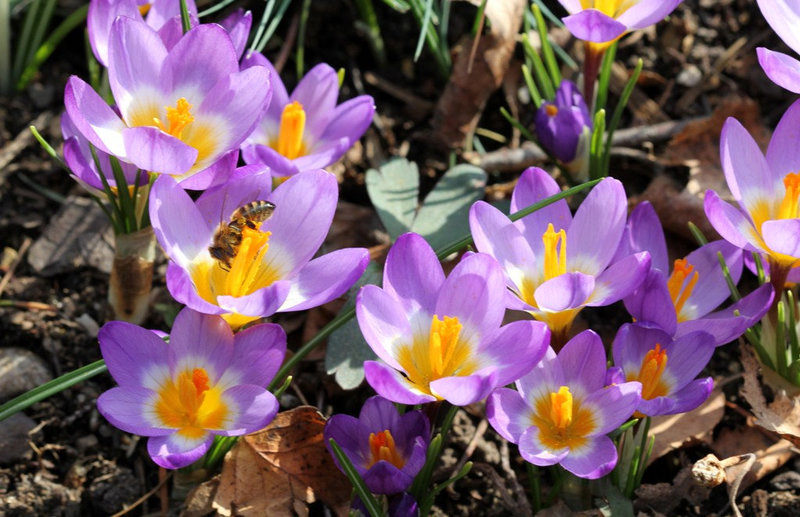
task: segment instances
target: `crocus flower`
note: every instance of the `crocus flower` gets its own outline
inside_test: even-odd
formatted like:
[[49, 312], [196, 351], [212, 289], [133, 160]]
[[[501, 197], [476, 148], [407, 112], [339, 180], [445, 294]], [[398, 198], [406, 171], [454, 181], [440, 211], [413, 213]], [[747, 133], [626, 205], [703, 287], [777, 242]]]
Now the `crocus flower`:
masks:
[[782, 117], [773, 134], [765, 158], [756, 142], [737, 120], [729, 117], [723, 128], [721, 138], [721, 160], [728, 187], [739, 206], [735, 206], [723, 201], [712, 189], [706, 192], [704, 203], [706, 216], [722, 237], [734, 245], [747, 251], [757, 251], [768, 256], [773, 286], [780, 292], [790, 269], [800, 263], [800, 210], [797, 205], [800, 194], [800, 156], [798, 152], [798, 128], [800, 124], [800, 101], [795, 101]]
[[[158, 32], [171, 18], [180, 17], [180, 1], [171, 0], [90, 0], [87, 18], [87, 31], [92, 51], [99, 62], [104, 66], [108, 66], [109, 60], [110, 33], [113, 22], [119, 16], [123, 16], [146, 22], [149, 26]], [[197, 8], [194, 0], [186, 0], [186, 6], [191, 16], [197, 19]]]
[[373, 98], [367, 95], [361, 95], [338, 105], [339, 83], [336, 71], [326, 64], [318, 64], [304, 76], [290, 95], [270, 62], [261, 54], [254, 52], [245, 56], [241, 67], [262, 66], [269, 70], [273, 79], [273, 96], [260, 122], [241, 146], [243, 159], [249, 164], [263, 164], [269, 167], [275, 177], [289, 177], [306, 170], [323, 168], [334, 163], [362, 136], [372, 121], [375, 108]]
[[714, 336], [702, 331], [690, 332], [674, 340], [665, 332], [657, 327], [646, 326], [638, 324], [624, 324], [617, 333], [612, 348], [614, 364], [623, 369], [626, 381], [638, 381], [642, 384], [641, 399], [636, 411], [644, 415], [652, 416], [682, 413], [693, 410], [707, 399], [713, 388], [712, 377], [695, 379], [711, 358], [715, 348]]
[[577, 38], [588, 42], [599, 43], [610, 43], [622, 36], [628, 31], [645, 28], [656, 23], [664, 18], [672, 12], [682, 0], [558, 0], [570, 14], [562, 20], [569, 31]]
[[512, 382], [531, 369], [541, 357], [548, 342], [549, 333], [545, 325], [531, 321], [519, 321], [500, 327], [505, 312], [503, 275], [501, 268], [490, 256], [480, 253], [466, 256], [446, 278], [434, 252], [424, 239], [416, 234], [401, 235], [390, 250], [386, 261], [382, 288], [372, 285], [363, 286], [356, 299], [356, 313], [361, 330], [367, 342], [382, 361], [368, 361], [364, 364], [366, 380], [379, 395], [398, 403], [419, 404], [443, 399], [460, 406], [482, 400], [494, 388]]
[[[395, 406], [389, 401], [377, 395], [367, 400], [362, 407], [358, 418], [341, 414], [331, 416], [324, 429], [325, 442], [330, 451], [330, 439], [334, 439], [341, 448], [371, 492], [377, 494], [398, 494], [408, 489], [424, 464], [430, 439], [430, 426], [427, 417], [420, 411], [410, 411], [400, 416]], [[334, 460], [339, 468], [343, 469], [334, 455]]]
[[584, 145], [592, 127], [592, 122], [585, 101], [574, 83], [565, 79], [559, 86], [554, 100], [543, 102], [536, 114], [535, 123], [537, 138], [540, 144], [557, 158], [565, 163], [573, 162], [578, 154], [579, 143], [583, 140]]
[[[509, 291], [506, 301], [509, 308], [528, 312], [536, 319], [545, 322], [553, 333], [553, 347], [559, 349], [566, 341], [575, 317], [584, 306], [604, 306], [622, 299], [642, 283], [650, 267], [649, 254], [643, 252], [612, 261], [624, 229], [627, 207], [625, 192], [620, 182], [607, 177], [589, 193], [573, 218], [565, 201], [561, 200], [512, 223], [508, 217], [490, 204], [480, 201], [474, 204], [470, 211], [470, 227], [477, 249], [496, 258], [503, 267]], [[511, 212], [518, 211], [560, 191], [555, 181], [543, 169], [529, 168], [522, 174], [512, 196]]]
[[543, 360], [529, 373], [516, 382], [516, 390], [501, 388], [494, 391], [487, 400], [487, 417], [491, 425], [503, 438], [518, 445], [522, 458], [535, 465], [546, 466], [557, 464], [579, 477], [593, 479], [601, 477], [613, 469], [617, 461], [617, 451], [613, 441], [605, 435], [616, 429], [631, 416], [639, 404], [642, 385], [638, 382], [627, 382], [605, 386], [606, 358], [604, 348], [599, 336], [590, 330], [577, 334], [557, 355], [550, 347]]
[[74, 125], [90, 143], [100, 150], [148, 171], [173, 175], [187, 188], [203, 189], [214, 183], [215, 165], [225, 154], [235, 150], [255, 125], [270, 97], [269, 73], [265, 68], [256, 66], [240, 71], [236, 51], [228, 33], [217, 24], [201, 25], [189, 31], [169, 50], [155, 31], [143, 22], [122, 16], [113, 23], [109, 46], [109, 81], [121, 117], [85, 82], [74, 76], [69, 79], [65, 93], [65, 106]]
[[[794, 0], [757, 0], [761, 12], [771, 27], [786, 44], [797, 53], [800, 52], [800, 36], [797, 29], [800, 24], [800, 4]], [[761, 47], [757, 49], [758, 60], [769, 79], [778, 85], [795, 93], [800, 93], [800, 61], [783, 53]]]
[[771, 304], [773, 289], [769, 284], [762, 286], [726, 309], [712, 312], [731, 295], [718, 259], [718, 252], [722, 254], [734, 284], [738, 283], [742, 270], [742, 250], [723, 240], [712, 242], [697, 249], [684, 258], [675, 260], [670, 274], [665, 236], [655, 211], [649, 203], [645, 202], [638, 205], [632, 212], [617, 254], [623, 256], [645, 250], [650, 252], [652, 268], [642, 285], [624, 300], [625, 306], [636, 321], [654, 323], [673, 337], [679, 337], [696, 330], [703, 330], [713, 335], [717, 346], [727, 343], [735, 339], [764, 316]]
[[218, 316], [200, 314], [187, 308], [182, 310], [175, 319], [168, 345], [153, 332], [129, 323], [116, 321], [105, 324], [98, 334], [101, 351], [110, 373], [119, 386], [102, 393], [97, 402], [99, 412], [111, 423], [124, 431], [148, 437], [148, 451], [154, 462], [165, 468], [174, 469], [186, 466], [197, 460], [207, 451], [215, 436], [236, 436], [253, 432], [266, 426], [278, 411], [278, 401], [264, 388], [276, 373], [284, 357], [287, 338], [280, 326], [275, 324], [257, 325], [233, 335], [228, 325]]
[[[334, 176], [321, 170], [305, 172], [280, 185], [274, 192], [270, 192], [272, 179], [268, 173], [234, 175], [224, 185], [207, 190], [194, 202], [172, 178], [165, 176], [158, 178], [151, 189], [150, 217], [158, 241], [171, 260], [166, 273], [167, 287], [176, 300], [200, 312], [222, 315], [234, 327], [279, 312], [304, 310], [328, 302], [345, 292], [362, 274], [368, 262], [368, 251], [362, 248], [347, 248], [328, 253], [312, 260], [324, 240], [332, 221], [338, 198], [338, 186]], [[269, 201], [275, 205], [274, 213], [266, 222], [241, 227], [241, 240], [228, 267], [212, 256], [209, 251], [220, 225], [227, 225], [234, 211], [254, 201]]]

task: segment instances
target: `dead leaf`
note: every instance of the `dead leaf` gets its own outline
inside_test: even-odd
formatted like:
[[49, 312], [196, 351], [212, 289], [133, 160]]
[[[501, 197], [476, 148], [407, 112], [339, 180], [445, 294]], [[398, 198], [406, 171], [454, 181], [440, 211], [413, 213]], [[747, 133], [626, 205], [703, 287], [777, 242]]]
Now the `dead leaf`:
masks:
[[656, 515], [673, 515], [675, 510], [684, 499], [693, 505], [699, 505], [708, 498], [711, 489], [694, 483], [691, 474], [691, 469], [688, 465], [679, 471], [672, 483], [643, 484], [635, 490], [636, 498], [634, 502], [634, 509], [649, 514], [656, 511]]
[[[454, 61], [450, 79], [436, 107], [432, 122], [435, 140], [448, 147], [458, 147], [475, 128], [488, 98], [502, 83], [508, 69], [509, 62], [516, 44], [516, 36], [520, 29], [524, 12], [527, 4], [526, 0], [487, 0], [485, 14], [491, 24], [491, 33], [478, 35], [480, 40], [473, 55], [471, 41], [462, 42], [456, 49], [458, 53]], [[476, 6], [481, 5], [481, 0], [465, 0]]]
[[339, 516], [348, 515], [351, 490], [350, 483], [336, 467], [325, 446], [323, 436], [324, 418], [314, 407], [302, 406], [279, 414], [267, 428], [242, 438], [226, 456], [217, 492], [212, 505], [221, 514], [226, 516], [235, 515], [240, 516], [259, 515], [281, 516], [308, 515], [308, 505], [318, 499], [324, 502]]
[[715, 427], [721, 420], [724, 414], [725, 402], [725, 397], [720, 387], [716, 386], [707, 400], [699, 407], [691, 412], [665, 416], [653, 417], [650, 432], [655, 438], [653, 452], [648, 461], [648, 465], [657, 459], [671, 451], [680, 448], [689, 442], [696, 441], [708, 442]]

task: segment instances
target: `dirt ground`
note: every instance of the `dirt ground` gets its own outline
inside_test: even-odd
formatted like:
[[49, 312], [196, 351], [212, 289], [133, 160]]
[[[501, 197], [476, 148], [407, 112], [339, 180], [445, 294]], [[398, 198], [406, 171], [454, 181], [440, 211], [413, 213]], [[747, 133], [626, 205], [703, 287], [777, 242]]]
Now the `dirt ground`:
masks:
[[[63, 108], [63, 88], [70, 73], [87, 78], [82, 34], [76, 32], [59, 47], [31, 86], [17, 96], [0, 99], [0, 271], [0, 403], [44, 381], [101, 358], [95, 335], [109, 316], [106, 297], [111, 234], [86, 195], [29, 135], [27, 127], [33, 123], [56, 148], [61, 142], [58, 119]], [[755, 46], [787, 50], [765, 23], [753, 0], [686, 0], [667, 21], [622, 40], [617, 60], [630, 70], [641, 56], [645, 69], [622, 127], [652, 128], [660, 123], [681, 123], [701, 118], [708, 123], [681, 140], [674, 128], [647, 138], [633, 136], [612, 159], [611, 174], [623, 180], [632, 200], [650, 199], [660, 211], [669, 232], [671, 250], [677, 257], [692, 248], [684, 223], [698, 213], [698, 198], [686, 185], [724, 183], [718, 171], [718, 128], [728, 113], [744, 119], [750, 129], [765, 137], [794, 98], [768, 81], [757, 64]], [[321, 61], [347, 70], [341, 98], [367, 93], [376, 97], [377, 119], [361, 142], [330, 170], [340, 178], [342, 203], [336, 217], [340, 231], [329, 238], [330, 248], [358, 245], [379, 249], [389, 241], [370, 205], [364, 184], [364, 172], [392, 156], [403, 155], [419, 164], [425, 192], [446, 169], [452, 149], [435, 145], [430, 137], [432, 112], [445, 87], [427, 50], [416, 64], [411, 60], [419, 31], [413, 19], [374, 1], [382, 27], [390, 65], [378, 67], [363, 37], [353, 28], [358, 15], [349, 1], [312, 2], [306, 44], [306, 69]], [[122, 510], [159, 484], [158, 471], [146, 454], [144, 441], [113, 428], [96, 412], [95, 398], [113, 384], [105, 374], [79, 384], [0, 424], [0, 515], [110, 515]], [[521, 515], [528, 474], [514, 446], [505, 444], [486, 423], [480, 405], [459, 413], [437, 477], [443, 479], [468, 456], [475, 466], [468, 476], [439, 496], [435, 510], [439, 515]], [[705, 374], [730, 381], [723, 390], [727, 403], [721, 421], [702, 438], [657, 460], [644, 477], [646, 485], [676, 484], [684, 468], [709, 453], [718, 437], [748, 427], [747, 406], [738, 396], [738, 344], [720, 348]], [[323, 411], [354, 414], [371, 393], [368, 387], [345, 393], [324, 370], [322, 350], [301, 363], [294, 387], [281, 398], [283, 410], [308, 402]], [[745, 515], [800, 515], [800, 462], [789, 455], [780, 467], [769, 472], [739, 495], [739, 506]], [[708, 492], [702, 501], [684, 500], [666, 512], [650, 499], [641, 499], [635, 508], [647, 514], [731, 515], [724, 485]], [[276, 320], [286, 326], [291, 349], [336, 314], [337, 303]], [[165, 258], [158, 258], [154, 309], [144, 326], [166, 330], [177, 308], [164, 287]], [[42, 257], [36, 243], [70, 221], [81, 223], [86, 236], [66, 239], [63, 257]], [[513, 132], [497, 111], [520, 84], [512, 82], [492, 95], [479, 125], [506, 136]], [[506, 160], [505, 165], [489, 169], [488, 197], [510, 197], [511, 182], [527, 164]], [[627, 317], [620, 305], [585, 314], [584, 320], [608, 339]], [[453, 46], [470, 30], [474, 7], [456, 2], [450, 32]], [[294, 5], [265, 53], [273, 59], [280, 55], [299, 5]], [[132, 516], [160, 512], [158, 493], [131, 511]], [[284, 79], [290, 86], [296, 82], [292, 52], [285, 67]], [[181, 511], [180, 489], [173, 489], [169, 514]], [[529, 124], [534, 116], [530, 105], [518, 104], [521, 120]], [[486, 150], [502, 153], [509, 145], [483, 139]], [[569, 49], [573, 43], [562, 34], [553, 33]], [[325, 515], [321, 505], [311, 507], [312, 514]], [[669, 189], [652, 185], [667, 178]], [[252, 2], [257, 18], [263, 3]]]

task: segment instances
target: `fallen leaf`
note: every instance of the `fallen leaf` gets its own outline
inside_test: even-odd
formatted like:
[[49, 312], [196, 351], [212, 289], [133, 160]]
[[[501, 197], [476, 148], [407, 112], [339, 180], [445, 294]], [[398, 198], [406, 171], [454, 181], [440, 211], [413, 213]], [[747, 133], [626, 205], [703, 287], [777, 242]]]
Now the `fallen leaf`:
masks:
[[340, 517], [348, 514], [351, 490], [350, 483], [336, 467], [325, 446], [322, 432], [326, 420], [314, 407], [302, 406], [292, 410], [279, 413], [270, 425], [264, 429], [241, 439], [226, 456], [218, 488], [212, 504], [219, 513], [226, 516], [235, 515], [239, 516], [260, 515], [281, 516], [308, 515], [308, 505], [318, 499], [325, 503]]
[[652, 417], [650, 434], [656, 437], [653, 452], [648, 460], [649, 464], [671, 451], [679, 448], [692, 441], [710, 441], [711, 434], [724, 415], [725, 397], [720, 387], [716, 386], [707, 400], [699, 407], [691, 412], [665, 416]]
[[712, 489], [694, 484], [691, 474], [691, 469], [688, 465], [679, 471], [672, 483], [643, 484], [635, 490], [634, 509], [649, 515], [653, 512], [657, 515], [673, 515], [676, 509], [684, 499], [693, 505], [699, 505], [707, 499]]

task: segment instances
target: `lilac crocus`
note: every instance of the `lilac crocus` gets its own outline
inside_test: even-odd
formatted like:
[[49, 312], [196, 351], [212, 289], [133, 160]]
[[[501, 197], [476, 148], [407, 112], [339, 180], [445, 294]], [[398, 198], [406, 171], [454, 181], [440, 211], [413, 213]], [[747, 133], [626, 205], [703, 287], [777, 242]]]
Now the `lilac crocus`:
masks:
[[606, 357], [602, 342], [596, 333], [588, 329], [572, 338], [557, 355], [550, 347], [543, 360], [529, 373], [516, 381], [516, 390], [501, 388], [494, 391], [487, 400], [487, 417], [491, 425], [503, 438], [518, 445], [522, 458], [535, 465], [546, 466], [557, 464], [579, 477], [593, 479], [602, 477], [613, 469], [617, 461], [617, 451], [613, 441], [605, 435], [616, 429], [631, 416], [639, 404], [642, 387], [639, 382], [627, 382], [606, 386]]
[[713, 388], [713, 381], [711, 377], [695, 379], [711, 358], [715, 348], [715, 341], [712, 335], [702, 331], [690, 332], [674, 340], [665, 332], [657, 327], [638, 324], [624, 324], [619, 330], [612, 346], [613, 363], [622, 369], [627, 381], [639, 381], [642, 386], [640, 403], [637, 408], [638, 413], [649, 416], [683, 413], [693, 410], [707, 399]]
[[364, 133], [372, 121], [375, 109], [374, 102], [371, 96], [361, 95], [338, 105], [339, 81], [336, 71], [327, 64], [320, 64], [311, 69], [300, 81], [290, 96], [270, 62], [261, 54], [254, 52], [246, 56], [242, 64], [243, 69], [252, 66], [262, 66], [269, 70], [273, 79], [273, 97], [257, 127], [249, 135], [241, 146], [243, 159], [249, 164], [264, 164], [270, 168], [274, 176], [281, 178], [292, 176], [302, 171], [327, 167], [340, 158]]
[[120, 15], [112, 25], [109, 47], [109, 80], [119, 115], [85, 82], [74, 76], [69, 79], [65, 93], [65, 107], [75, 127], [96, 148], [147, 171], [172, 175], [186, 188], [205, 189], [215, 182], [215, 166], [224, 155], [237, 150], [239, 145], [255, 126], [270, 97], [269, 73], [265, 68], [256, 66], [240, 71], [236, 51], [228, 33], [217, 24], [201, 25], [189, 31], [169, 50], [158, 34], [143, 22]]
[[592, 121], [586, 104], [576, 85], [570, 81], [564, 79], [559, 86], [554, 100], [543, 102], [536, 113], [535, 124], [538, 142], [546, 149], [562, 162], [569, 163], [579, 157], [579, 143], [586, 144], [592, 127]]
[[[589, 193], [573, 218], [564, 199], [549, 205], [515, 222], [491, 205], [480, 200], [470, 209], [470, 227], [477, 249], [496, 258], [503, 268], [507, 287], [506, 303], [510, 309], [527, 311], [536, 319], [545, 322], [553, 333], [553, 347], [558, 350], [566, 341], [574, 319], [583, 307], [608, 305], [625, 297], [641, 284], [650, 268], [649, 253], [643, 252], [612, 260], [624, 229], [628, 201], [621, 183], [615, 179], [605, 178]], [[512, 195], [511, 210], [516, 212], [561, 191], [555, 181], [542, 169], [530, 168], [522, 174]]]
[[[157, 31], [163, 28], [168, 21], [176, 17], [180, 17], [180, 2], [175, 0], [90, 0], [87, 18], [87, 31], [92, 51], [99, 62], [104, 66], [108, 66], [111, 28], [113, 23], [118, 16], [123, 16], [146, 22], [152, 28]], [[197, 19], [197, 8], [194, 0], [186, 0], [186, 6], [191, 16]]]
[[446, 278], [435, 253], [423, 238], [410, 232], [399, 237], [387, 256], [382, 288], [372, 285], [363, 286], [356, 299], [356, 312], [361, 330], [367, 342], [382, 361], [365, 361], [365, 377], [377, 394], [395, 402], [407, 404], [420, 404], [444, 399], [455, 405], [462, 406], [484, 399], [493, 388], [512, 382], [531, 369], [543, 354], [549, 338], [547, 327], [539, 322], [520, 321], [501, 326], [505, 311], [503, 274], [501, 268], [490, 256], [480, 253], [466, 256]]
[[716, 241], [702, 246], [685, 257], [674, 261], [673, 267], [669, 268], [665, 235], [653, 207], [647, 201], [638, 205], [632, 212], [617, 254], [623, 256], [646, 250], [650, 252], [652, 268], [642, 285], [624, 300], [625, 306], [636, 321], [653, 323], [674, 337], [679, 337], [696, 330], [703, 330], [713, 335], [717, 346], [727, 343], [737, 338], [747, 329], [763, 317], [772, 303], [773, 291], [771, 285], [763, 285], [728, 308], [714, 311], [731, 295], [716, 254], [722, 253], [732, 281], [738, 283], [742, 270], [742, 250], [725, 241]]
[[[430, 439], [430, 425], [427, 417], [420, 411], [410, 411], [400, 415], [394, 405], [389, 401], [379, 396], [374, 396], [367, 400], [362, 407], [358, 418], [340, 414], [331, 416], [324, 429], [325, 442], [330, 451], [330, 439], [334, 439], [341, 448], [371, 492], [377, 494], [398, 494], [408, 489], [424, 464]], [[343, 469], [334, 455], [334, 460], [339, 468]]]
[[228, 325], [218, 316], [200, 314], [185, 307], [176, 318], [167, 344], [153, 332], [129, 323], [116, 321], [105, 324], [98, 334], [101, 351], [110, 373], [119, 386], [102, 393], [97, 402], [99, 412], [116, 427], [130, 433], [148, 437], [148, 451], [154, 462], [165, 468], [174, 469], [186, 466], [197, 460], [207, 451], [215, 436], [237, 436], [253, 432], [266, 426], [277, 413], [278, 403], [275, 397], [265, 389], [281, 365], [286, 350], [286, 335], [278, 324], [264, 324], [251, 327], [234, 335]]
[[[338, 186], [334, 176], [321, 170], [304, 172], [271, 192], [272, 177], [267, 173], [256, 174], [251, 170], [235, 174], [223, 185], [204, 192], [195, 203], [171, 177], [162, 176], [153, 184], [150, 201], [150, 217], [158, 241], [170, 259], [166, 275], [168, 289], [176, 300], [200, 312], [222, 315], [234, 327], [280, 312], [304, 310], [327, 302], [341, 295], [361, 276], [368, 263], [368, 251], [362, 248], [348, 248], [334, 251], [312, 259], [325, 239], [332, 221], [338, 198]], [[228, 267], [209, 253], [219, 225], [227, 225], [234, 211], [254, 201], [269, 201], [276, 206], [272, 217], [262, 223], [242, 227], [240, 244], [236, 246], [234, 255]]]
[[800, 208], [798, 204], [800, 192], [800, 156], [797, 143], [800, 124], [800, 101], [795, 101], [783, 115], [772, 136], [765, 157], [754, 139], [736, 119], [729, 118], [723, 128], [721, 138], [721, 161], [728, 187], [737, 203], [736, 207], [724, 201], [712, 190], [706, 192], [704, 203], [706, 214], [711, 223], [724, 239], [748, 252], [756, 251], [768, 256], [771, 274], [771, 282], [779, 293], [790, 269], [800, 263]]
[[[758, 5], [764, 17], [771, 27], [786, 44], [797, 53], [800, 53], [800, 36], [797, 29], [800, 24], [800, 4], [794, 0], [757, 0]], [[763, 47], [758, 47], [757, 52], [759, 62], [769, 79], [778, 85], [795, 93], [800, 93], [800, 60], [780, 52], [770, 50]]]
[[631, 30], [643, 29], [660, 21], [672, 12], [683, 0], [558, 0], [570, 14], [562, 20], [568, 30], [577, 38], [588, 42], [609, 44]]

